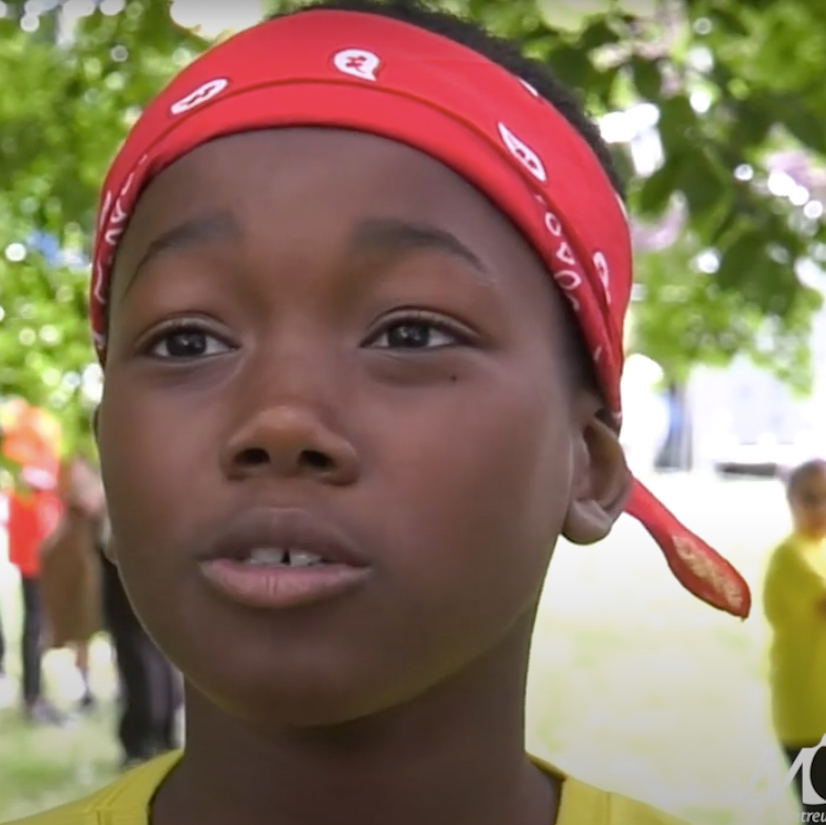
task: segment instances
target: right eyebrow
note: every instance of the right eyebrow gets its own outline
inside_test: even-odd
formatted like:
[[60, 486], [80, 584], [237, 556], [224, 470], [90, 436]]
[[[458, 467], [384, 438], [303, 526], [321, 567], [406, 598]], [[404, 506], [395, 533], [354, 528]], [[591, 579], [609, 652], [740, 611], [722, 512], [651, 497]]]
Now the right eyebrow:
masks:
[[141, 273], [152, 260], [170, 251], [180, 251], [219, 240], [238, 237], [240, 231], [237, 223], [229, 212], [221, 210], [196, 215], [163, 232], [151, 241], [130, 275], [124, 291], [129, 290]]

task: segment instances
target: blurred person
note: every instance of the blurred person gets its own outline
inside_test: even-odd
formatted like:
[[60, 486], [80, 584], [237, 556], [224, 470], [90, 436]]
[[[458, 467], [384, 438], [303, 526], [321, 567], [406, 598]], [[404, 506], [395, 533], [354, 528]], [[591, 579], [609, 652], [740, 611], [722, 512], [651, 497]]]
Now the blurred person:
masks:
[[2, 614], [2, 610], [0, 610], [0, 707], [4, 707], [12, 701], [13, 688], [6, 672], [6, 642]]
[[103, 629], [101, 578], [101, 565], [96, 549], [96, 529], [104, 509], [103, 489], [99, 476], [84, 459], [75, 458], [62, 463], [59, 471], [58, 492], [62, 508], [58, 525], [44, 543], [41, 555], [41, 588], [46, 626], [47, 645], [52, 648], [71, 647], [75, 652], [75, 663], [84, 685], [80, 704], [82, 710], [91, 708], [95, 703], [90, 683], [89, 645], [94, 635]]
[[[6, 671], [6, 641], [2, 611], [2, 605], [0, 602], [0, 706], [6, 704], [9, 692], [10, 686], [9, 680]], [[0, 523], [5, 525], [7, 521], [7, 515], [8, 499], [4, 492], [0, 488]]]
[[54, 480], [49, 474], [33, 468], [24, 468], [18, 486], [9, 496], [7, 526], [10, 562], [19, 570], [21, 584], [23, 611], [21, 647], [22, 669], [22, 695], [25, 714], [30, 721], [40, 723], [59, 723], [64, 719], [42, 695], [42, 663], [45, 626], [40, 577], [41, 572], [40, 555], [43, 544], [57, 526], [60, 516], [60, 501], [54, 490]]
[[[791, 768], [802, 752], [818, 746], [826, 731], [826, 460], [816, 459], [800, 465], [787, 476], [786, 495], [792, 519], [792, 533], [771, 553], [764, 585], [764, 610], [772, 632], [770, 655], [770, 681], [773, 723], [776, 735]], [[812, 762], [812, 783], [821, 796], [826, 797], [826, 752]], [[803, 793], [804, 771], [797, 771], [795, 778], [798, 797], [804, 812], [826, 813], [826, 807], [804, 804]]]
[[21, 398], [13, 398], [0, 405], [0, 453], [20, 469], [14, 488], [1, 497], [2, 520], [6, 527], [9, 561], [20, 573], [23, 607], [22, 659], [23, 667], [23, 703], [27, 716], [34, 721], [52, 722], [59, 721], [59, 716], [51, 705], [42, 698], [42, 667], [43, 621], [39, 582], [40, 568], [40, 553], [43, 543], [55, 526], [59, 517], [60, 503], [54, 492], [57, 483], [59, 450], [61, 434], [59, 422], [45, 410], [31, 405]]
[[5, 663], [6, 655], [6, 645], [2, 613], [2, 609], [0, 609], [0, 682], [6, 677]]

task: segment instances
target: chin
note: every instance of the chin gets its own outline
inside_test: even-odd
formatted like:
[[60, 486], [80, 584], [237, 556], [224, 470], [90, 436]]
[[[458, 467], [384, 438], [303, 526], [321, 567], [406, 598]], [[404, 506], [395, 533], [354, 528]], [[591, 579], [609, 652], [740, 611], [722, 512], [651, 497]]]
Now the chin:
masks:
[[253, 725], [274, 728], [310, 729], [317, 728], [330, 728], [351, 725], [382, 713], [394, 706], [394, 702], [381, 701], [376, 693], [372, 695], [360, 686], [347, 690], [342, 686], [334, 687], [314, 682], [296, 680], [293, 684], [233, 684], [223, 684], [220, 691], [204, 691], [210, 702], [229, 715]]
[[247, 614], [209, 612], [193, 601], [157, 631], [156, 640], [193, 688], [222, 712], [253, 725], [304, 728], [341, 726], [374, 717], [408, 703], [444, 677], [435, 662], [423, 662], [409, 652], [391, 648], [373, 632], [348, 619], [347, 612], [332, 617], [321, 612], [295, 617], [260, 615], [252, 622]]
[[274, 646], [265, 658], [259, 651], [241, 645], [217, 661], [213, 660], [208, 668], [197, 668], [192, 661], [180, 663], [190, 682], [210, 703], [229, 715], [253, 725], [301, 728], [326, 727], [345, 725], [378, 714], [411, 698], [400, 695], [386, 680], [387, 669], [377, 663], [372, 668], [359, 660], [343, 661], [341, 656], [325, 655], [321, 650], [315, 655], [298, 655], [295, 646], [278, 656], [278, 646]]

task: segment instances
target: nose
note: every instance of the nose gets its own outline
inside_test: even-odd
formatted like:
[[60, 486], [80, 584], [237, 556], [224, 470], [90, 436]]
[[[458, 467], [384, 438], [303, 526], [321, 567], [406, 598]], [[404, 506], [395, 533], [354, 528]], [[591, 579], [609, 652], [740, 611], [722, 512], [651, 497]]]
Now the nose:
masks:
[[258, 476], [315, 478], [326, 483], [341, 486], [354, 483], [359, 474], [359, 459], [356, 449], [349, 439], [330, 428], [319, 412], [304, 404], [284, 402], [263, 407], [244, 420], [230, 436], [223, 452], [222, 462], [225, 476], [237, 480]]

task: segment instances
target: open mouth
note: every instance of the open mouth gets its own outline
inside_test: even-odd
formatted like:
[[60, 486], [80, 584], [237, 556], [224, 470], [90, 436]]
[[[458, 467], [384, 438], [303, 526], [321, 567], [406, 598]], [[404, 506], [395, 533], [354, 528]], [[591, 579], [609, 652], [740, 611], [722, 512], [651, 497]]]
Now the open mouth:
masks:
[[358, 548], [334, 526], [304, 511], [269, 509], [248, 510], [229, 522], [215, 535], [212, 545], [201, 559], [200, 570], [209, 586], [227, 600], [246, 607], [270, 610], [287, 610], [314, 605], [353, 593], [367, 583], [371, 576], [371, 568], [363, 560]]
[[308, 552], [290, 548], [286, 549], [276, 548], [259, 548], [252, 551], [241, 563], [246, 566], [257, 567], [269, 567], [302, 568], [320, 566], [330, 564], [320, 556]]

